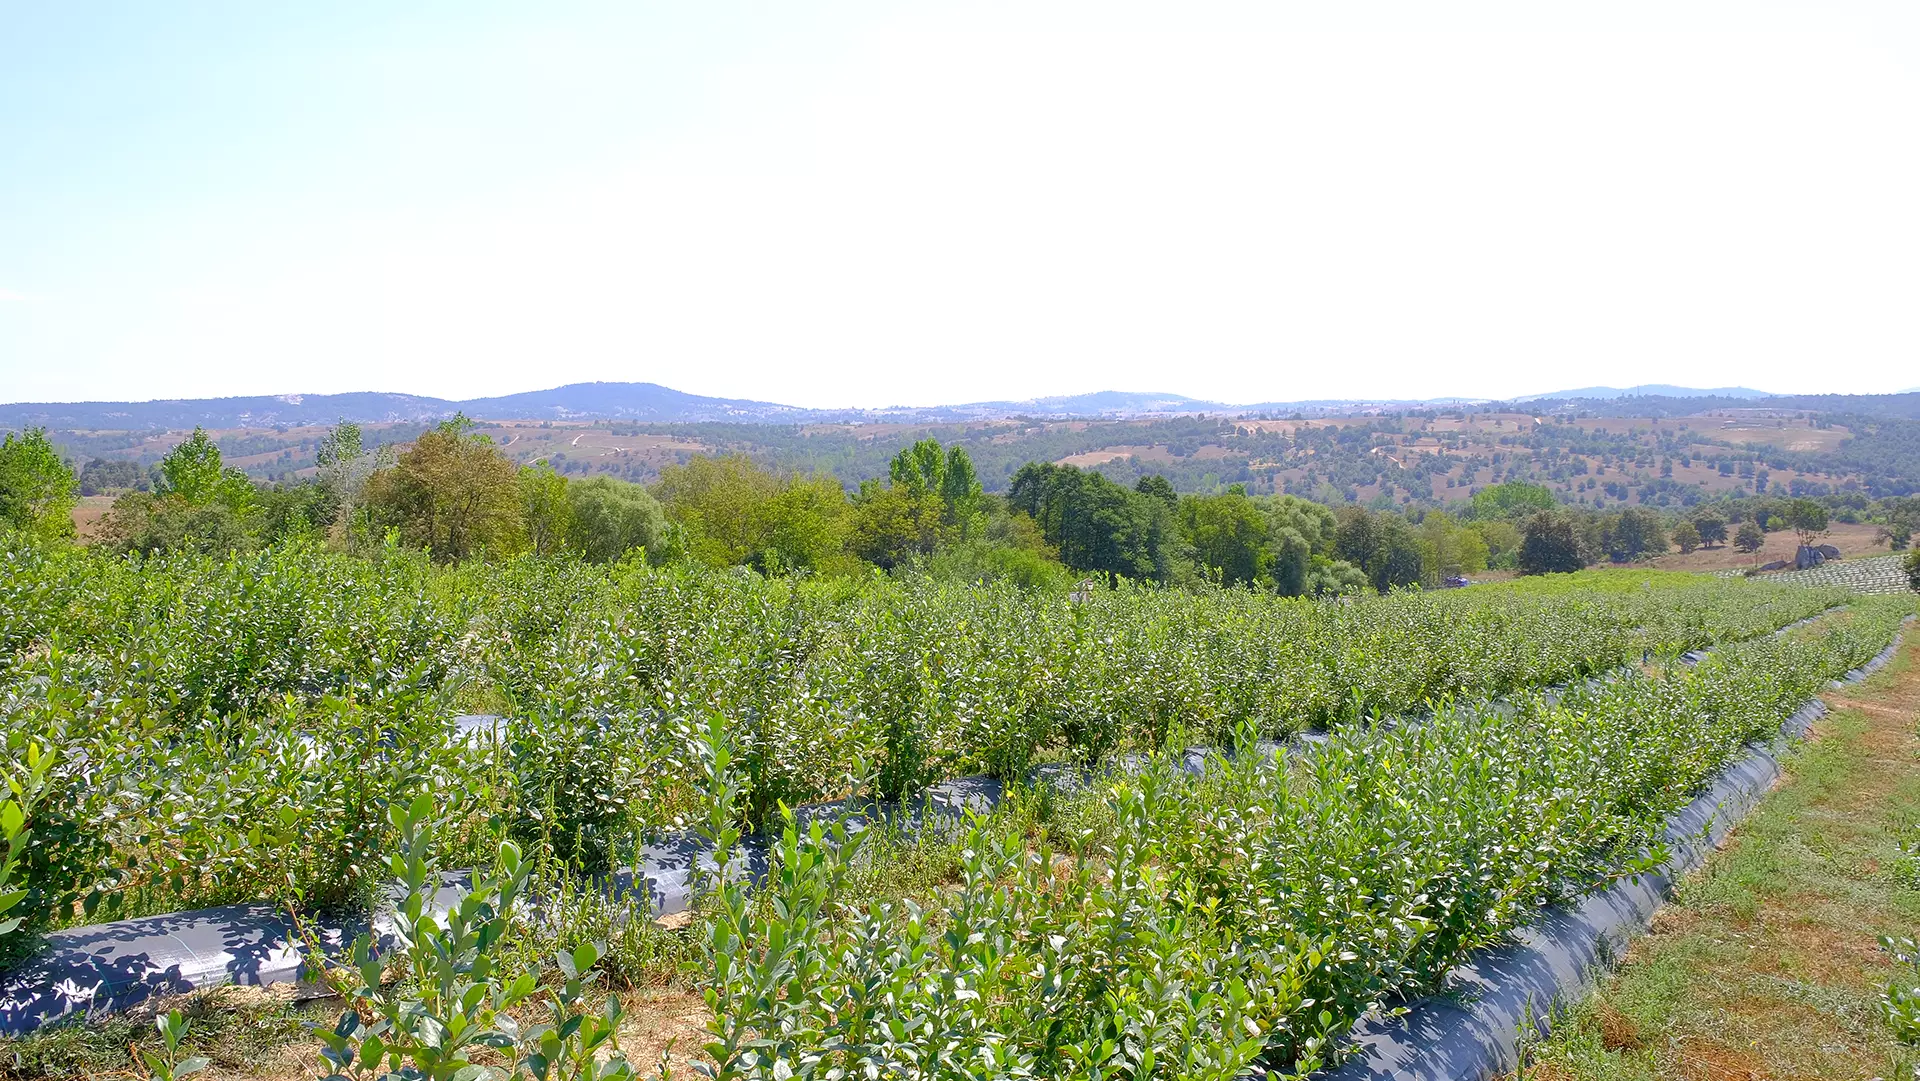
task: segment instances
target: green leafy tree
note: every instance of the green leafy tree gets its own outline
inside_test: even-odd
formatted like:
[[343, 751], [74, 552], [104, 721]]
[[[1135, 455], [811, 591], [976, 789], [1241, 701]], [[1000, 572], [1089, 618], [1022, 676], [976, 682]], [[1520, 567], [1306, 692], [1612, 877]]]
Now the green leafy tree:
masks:
[[1062, 562], [1073, 570], [1102, 572], [1114, 576], [1164, 581], [1173, 576], [1177, 533], [1172, 514], [1160, 500], [1119, 486], [1100, 473], [1046, 463], [1028, 463], [1012, 476], [1007, 499], [1010, 506], [1030, 516], [1040, 526], [1048, 544], [1058, 548]]
[[31, 428], [18, 435], [9, 432], [0, 443], [0, 525], [47, 537], [69, 537], [73, 535], [72, 509], [76, 503], [78, 483], [72, 470], [61, 459], [42, 428]]
[[[111, 547], [129, 551], [193, 550], [214, 554], [249, 548], [255, 543], [262, 516], [260, 492], [242, 470], [224, 467], [220, 449], [204, 430], [197, 427], [192, 435], [171, 449], [159, 464], [153, 493], [132, 492], [119, 497], [101, 525], [101, 541]], [[295, 527], [291, 514], [301, 497], [296, 496], [276, 501], [275, 526]]]
[[1682, 521], [1674, 529], [1672, 539], [1683, 554], [1690, 554], [1701, 546], [1701, 536], [1694, 522], [1688, 521]]
[[271, 543], [298, 536], [321, 537], [340, 516], [341, 504], [333, 488], [320, 481], [281, 482], [270, 488], [256, 489], [254, 496], [255, 511], [253, 528], [262, 543]]
[[958, 445], [944, 449], [937, 439], [923, 439], [901, 450], [889, 464], [889, 484], [914, 500], [929, 500], [937, 503], [942, 523], [964, 537], [971, 529], [983, 495], [983, 489], [970, 456]]
[[1812, 546], [1827, 530], [1831, 521], [1828, 508], [1823, 504], [1811, 499], [1797, 498], [1786, 503], [1785, 516], [1790, 527], [1795, 531], [1798, 542], [1801, 546]]
[[1733, 545], [1739, 552], [1752, 553], [1757, 551], [1765, 544], [1765, 534], [1758, 524], [1752, 521], [1748, 521], [1741, 524], [1735, 535]]
[[318, 482], [332, 497], [336, 510], [335, 517], [329, 522], [343, 539], [360, 525], [366, 485], [372, 474], [384, 464], [380, 455], [369, 451], [364, 442], [364, 434], [359, 425], [343, 419], [323, 436], [316, 451]]
[[534, 555], [538, 557], [551, 557], [565, 550], [572, 534], [573, 520], [573, 505], [568, 496], [568, 478], [554, 471], [550, 464], [544, 462], [521, 467], [519, 474], [519, 492], [525, 532]]
[[1665, 554], [1669, 545], [1660, 516], [1645, 508], [1635, 507], [1622, 510], [1608, 517], [1604, 523], [1605, 539], [1604, 546], [1609, 557], [1616, 562], [1630, 562], [1648, 555]]
[[194, 551], [214, 555], [251, 549], [255, 539], [246, 522], [229, 507], [219, 503], [193, 507], [181, 501], [137, 492], [121, 496], [102, 520], [98, 542], [113, 550], [149, 553], [173, 551]]
[[1331, 556], [1333, 539], [1337, 524], [1333, 512], [1325, 506], [1291, 495], [1280, 495], [1255, 499], [1268, 519], [1269, 575], [1276, 591], [1289, 596], [1350, 591], [1352, 579], [1364, 584], [1364, 575], [1349, 564], [1341, 562], [1336, 566]]
[[1390, 512], [1377, 512], [1348, 505], [1336, 512], [1337, 525], [1333, 543], [1334, 555], [1360, 569], [1376, 591], [1384, 593], [1394, 588], [1419, 584], [1424, 573], [1425, 555], [1419, 538], [1405, 520]]
[[654, 491], [669, 520], [686, 529], [690, 554], [701, 562], [720, 567], [745, 564], [765, 542], [761, 508], [775, 497], [781, 484], [778, 477], [757, 467], [747, 456], [735, 454], [715, 457], [696, 455], [683, 464], [664, 467]]
[[196, 427], [191, 436], [171, 449], [160, 464], [155, 489], [158, 494], [175, 496], [189, 506], [204, 506], [215, 502], [220, 493], [223, 471], [222, 455], [217, 445], [202, 428]]
[[1348, 563], [1320, 555], [1313, 555], [1310, 560], [1303, 594], [1318, 596], [1329, 596], [1355, 594], [1371, 588], [1371, 584], [1364, 572]]
[[1183, 539], [1192, 548], [1196, 562], [1226, 585], [1253, 585], [1265, 582], [1276, 554], [1271, 550], [1268, 519], [1258, 506], [1243, 493], [1230, 493], [1212, 496], [1189, 496], [1178, 503], [1178, 520]]
[[365, 453], [363, 431], [357, 423], [342, 419], [322, 437], [316, 450], [315, 462], [323, 476], [356, 461]]
[[1910, 587], [1916, 591], [1920, 591], [1920, 550], [1913, 550], [1904, 558], [1904, 568], [1908, 577]]
[[1325, 558], [1315, 555], [1311, 544], [1297, 530], [1288, 526], [1273, 527], [1270, 522], [1268, 533], [1268, 573], [1277, 592], [1289, 596], [1299, 596], [1312, 592], [1312, 575], [1315, 560]]
[[365, 497], [370, 515], [378, 527], [397, 529], [405, 543], [427, 551], [438, 561], [456, 561], [486, 554], [503, 554], [519, 550], [526, 541], [517, 467], [485, 436], [471, 432], [471, 422], [459, 415], [419, 437], [390, 467], [376, 471], [367, 482]]
[[1488, 552], [1487, 565], [1491, 568], [1511, 569], [1515, 566], [1522, 538], [1521, 529], [1509, 520], [1476, 520], [1468, 523], [1468, 527], [1481, 539]]
[[940, 487], [940, 493], [947, 523], [957, 528], [964, 537], [970, 530], [983, 496], [983, 489], [971, 459], [963, 447], [956, 445], [948, 449]]
[[588, 562], [610, 563], [639, 548], [645, 551], [650, 562], [660, 562], [674, 556], [666, 516], [658, 501], [642, 486], [603, 475], [568, 482], [566, 494], [571, 507], [570, 542]]
[[1135, 492], [1161, 500], [1170, 509], [1178, 508], [1179, 498], [1172, 484], [1165, 476], [1158, 474], [1143, 475], [1135, 483]]
[[1902, 551], [1907, 549], [1916, 530], [1920, 530], [1920, 497], [1891, 497], [1881, 501], [1879, 513], [1880, 525], [1876, 532], [1875, 543], [1887, 543], [1891, 551]]
[[1324, 555], [1331, 554], [1337, 521], [1333, 511], [1326, 506], [1292, 495], [1264, 497], [1260, 502], [1273, 530], [1291, 529], [1307, 542], [1312, 552]]
[[1425, 515], [1418, 529], [1423, 549], [1423, 578], [1428, 585], [1438, 585], [1446, 578], [1483, 572], [1487, 569], [1490, 553], [1482, 536], [1445, 513], [1436, 511]]
[[766, 573], [778, 573], [800, 568], [818, 574], [844, 574], [858, 570], [858, 563], [846, 553], [851, 520], [851, 507], [844, 488], [829, 474], [788, 477], [765, 510], [763, 545], [749, 563]]
[[1334, 512], [1325, 506], [1287, 494], [1257, 499], [1267, 516], [1271, 559], [1269, 573], [1275, 591], [1288, 596], [1345, 594], [1371, 588], [1371, 580], [1362, 569], [1333, 555], [1338, 524]]
[[1522, 539], [1516, 563], [1520, 573], [1528, 575], [1580, 571], [1585, 565], [1573, 520], [1566, 514], [1556, 511], [1542, 511], [1528, 519], [1522, 531]]
[[893, 569], [933, 553], [937, 546], [941, 524], [940, 505], [932, 499], [914, 496], [907, 486], [867, 481], [855, 501], [848, 547], [856, 557], [885, 569]]
[[938, 495], [943, 491], [947, 460], [940, 443], [935, 439], [923, 439], [901, 450], [891, 462], [889, 468], [889, 478], [892, 485], [903, 488], [912, 496], [919, 497]]
[[761, 469], [742, 454], [719, 457], [695, 456], [683, 465], [664, 467], [656, 492], [670, 520], [686, 529], [689, 553], [713, 566], [747, 565], [774, 574], [800, 569], [840, 574], [857, 568], [845, 551], [853, 517], [844, 491], [834, 479], [825, 475], [781, 477]]
[[1717, 514], [1705, 513], [1696, 516], [1691, 520], [1701, 545], [1707, 547], [1725, 543], [1728, 535], [1727, 522]]

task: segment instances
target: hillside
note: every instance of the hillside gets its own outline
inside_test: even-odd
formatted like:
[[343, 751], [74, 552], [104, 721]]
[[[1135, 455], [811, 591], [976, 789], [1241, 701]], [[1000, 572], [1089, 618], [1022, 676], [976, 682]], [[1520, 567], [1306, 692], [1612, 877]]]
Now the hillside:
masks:
[[[517, 419], [483, 414], [479, 429], [519, 462], [547, 461], [568, 475], [608, 474], [645, 483], [695, 454], [741, 453], [784, 471], [829, 473], [849, 487], [886, 472], [889, 459], [906, 444], [927, 437], [967, 447], [989, 491], [1000, 491], [1022, 463], [1044, 461], [1095, 469], [1129, 485], [1147, 473], [1165, 475], [1180, 491], [1207, 491], [1238, 482], [1253, 492], [1289, 492], [1331, 503], [1445, 504], [1502, 479], [1525, 479], [1549, 485], [1568, 503], [1592, 506], [1631, 504], [1684, 505], [1715, 496], [1759, 493], [1905, 495], [1920, 489], [1920, 422], [1865, 416], [1741, 410], [1666, 416], [1537, 415], [1509, 408], [1489, 412], [1455, 409], [1263, 419], [1171, 415], [1112, 419], [994, 419], [783, 424], [729, 420], [694, 423]], [[137, 482], [186, 432], [56, 431], [55, 439], [80, 466], [89, 493]], [[309, 474], [324, 425], [212, 428], [229, 462], [262, 479]], [[405, 443], [431, 421], [370, 424], [366, 433], [375, 442]]]

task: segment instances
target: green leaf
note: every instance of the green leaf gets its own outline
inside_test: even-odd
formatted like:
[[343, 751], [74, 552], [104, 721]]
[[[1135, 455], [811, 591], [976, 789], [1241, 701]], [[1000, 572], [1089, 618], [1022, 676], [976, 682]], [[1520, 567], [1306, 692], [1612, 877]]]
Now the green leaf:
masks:
[[412, 802], [409, 817], [414, 822], [418, 824], [426, 824], [431, 820], [434, 808], [432, 797], [430, 792], [423, 790], [417, 794]]

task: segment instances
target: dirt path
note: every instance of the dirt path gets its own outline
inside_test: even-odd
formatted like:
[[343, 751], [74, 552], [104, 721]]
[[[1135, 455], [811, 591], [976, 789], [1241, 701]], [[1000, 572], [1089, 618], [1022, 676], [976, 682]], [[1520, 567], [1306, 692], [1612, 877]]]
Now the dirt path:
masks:
[[[19, 1040], [0, 1041], [0, 1080], [85, 1078], [91, 1081], [146, 1081], [147, 1073], [134, 1059], [134, 1050], [159, 1051], [152, 1022], [156, 1008], [179, 1008], [191, 1026], [185, 1053], [209, 1058], [208, 1068], [193, 1075], [195, 1081], [309, 1081], [329, 1073], [319, 1055], [322, 1045], [307, 1028], [312, 1025], [332, 1027], [341, 1009], [337, 999], [293, 1004], [288, 986], [269, 989], [226, 987], [169, 999], [83, 1025], [56, 1026]], [[645, 1077], [656, 1076], [664, 1055], [675, 1077], [697, 1077], [692, 1062], [701, 1061], [708, 1010], [702, 998], [687, 989], [669, 988], [624, 993], [619, 1046]], [[530, 1023], [542, 1018], [531, 1009], [521, 1020]]]
[[1703, 870], [1683, 883], [1678, 897], [1591, 1000], [1557, 1022], [1552, 1040], [1534, 1050], [1526, 1081], [1626, 1081], [1664, 1078], [1686, 1081], [1910, 1078], [1913, 1058], [1894, 1043], [1878, 1011], [1879, 992], [1893, 972], [1877, 936], [1920, 933], [1920, 869], [1902, 853], [1901, 842], [1920, 839], [1920, 636], [1911, 635], [1897, 662], [1860, 687], [1825, 696], [1834, 711], [1790, 759], [1782, 782]]

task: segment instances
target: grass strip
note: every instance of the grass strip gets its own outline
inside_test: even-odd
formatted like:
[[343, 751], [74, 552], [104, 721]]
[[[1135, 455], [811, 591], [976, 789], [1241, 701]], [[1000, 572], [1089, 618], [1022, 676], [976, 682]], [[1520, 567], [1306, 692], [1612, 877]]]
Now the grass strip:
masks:
[[1595, 995], [1557, 1020], [1552, 1037], [1530, 1050], [1525, 1081], [1911, 1077], [1913, 1065], [1880, 1017], [1879, 997], [1894, 969], [1877, 936], [1910, 936], [1920, 924], [1920, 895], [1911, 859], [1902, 852], [1920, 816], [1920, 641], [1910, 639], [1894, 663], [1858, 687], [1825, 696], [1834, 710], [1786, 762], [1786, 778], [1701, 872], [1684, 882], [1676, 899]]

